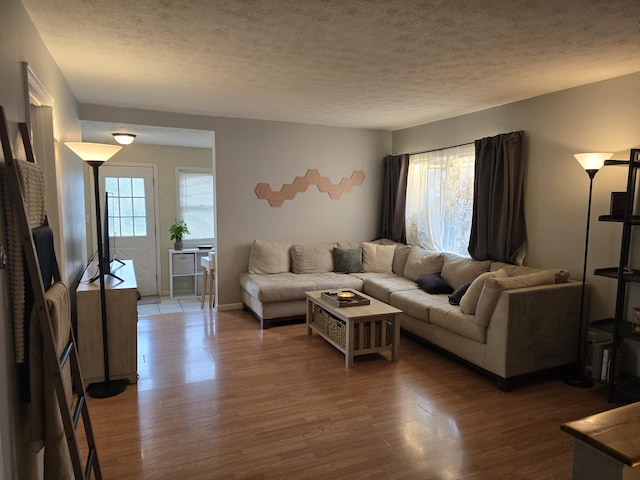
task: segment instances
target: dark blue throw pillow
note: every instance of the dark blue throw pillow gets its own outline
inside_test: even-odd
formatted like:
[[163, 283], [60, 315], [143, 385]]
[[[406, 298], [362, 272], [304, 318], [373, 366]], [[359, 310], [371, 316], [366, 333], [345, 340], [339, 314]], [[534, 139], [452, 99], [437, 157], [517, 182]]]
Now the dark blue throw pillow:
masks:
[[433, 294], [449, 294], [453, 292], [453, 288], [442, 278], [440, 273], [429, 273], [431, 274], [426, 274], [418, 278], [415, 282], [421, 289], [428, 293]]
[[454, 291], [449, 297], [449, 302], [450, 304], [455, 306], [459, 306], [461, 298], [462, 298], [468, 289], [471, 284], [471, 282], [469, 282], [464, 284]]

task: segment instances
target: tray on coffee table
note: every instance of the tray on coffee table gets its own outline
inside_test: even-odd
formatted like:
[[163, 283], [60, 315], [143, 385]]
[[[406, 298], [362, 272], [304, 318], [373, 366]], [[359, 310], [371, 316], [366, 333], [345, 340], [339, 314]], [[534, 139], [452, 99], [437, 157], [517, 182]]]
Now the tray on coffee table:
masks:
[[344, 307], [368, 305], [370, 304], [370, 300], [354, 291], [349, 289], [342, 289], [340, 290], [332, 290], [321, 293], [321, 298], [340, 308]]

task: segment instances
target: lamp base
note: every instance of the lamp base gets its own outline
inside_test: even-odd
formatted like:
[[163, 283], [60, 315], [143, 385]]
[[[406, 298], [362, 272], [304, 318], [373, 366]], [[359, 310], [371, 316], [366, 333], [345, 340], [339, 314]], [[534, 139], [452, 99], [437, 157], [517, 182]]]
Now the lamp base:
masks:
[[123, 379], [113, 380], [89, 384], [86, 391], [91, 398], [109, 398], [117, 395], [125, 391], [127, 383], [127, 381]]
[[593, 379], [591, 375], [591, 367], [582, 363], [578, 363], [568, 368], [561, 378], [564, 383], [571, 386], [579, 388], [589, 388], [593, 386]]

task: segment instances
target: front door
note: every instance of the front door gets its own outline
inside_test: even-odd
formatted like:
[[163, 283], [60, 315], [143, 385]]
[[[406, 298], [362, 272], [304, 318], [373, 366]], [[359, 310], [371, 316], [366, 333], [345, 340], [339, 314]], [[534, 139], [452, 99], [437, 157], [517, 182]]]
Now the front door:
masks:
[[133, 166], [122, 164], [104, 164], [100, 169], [100, 179], [101, 199], [105, 200], [105, 192], [108, 192], [109, 238], [110, 258], [116, 258], [112, 264], [113, 272], [117, 275], [117, 260], [132, 259], [135, 270], [138, 290], [141, 296], [158, 295], [157, 256], [157, 247], [155, 214], [154, 167], [138, 165]]

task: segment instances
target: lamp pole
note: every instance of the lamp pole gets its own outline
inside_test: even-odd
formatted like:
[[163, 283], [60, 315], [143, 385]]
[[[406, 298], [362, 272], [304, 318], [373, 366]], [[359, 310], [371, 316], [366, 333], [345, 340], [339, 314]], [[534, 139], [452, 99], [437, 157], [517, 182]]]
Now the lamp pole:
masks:
[[104, 374], [104, 381], [90, 384], [85, 390], [91, 397], [100, 398], [108, 398], [123, 392], [126, 388], [126, 380], [110, 380], [109, 359], [108, 324], [105, 279], [102, 234], [102, 223], [100, 209], [99, 180], [99, 167], [123, 147], [111, 145], [79, 142], [69, 142], [65, 144], [92, 168], [94, 184], [97, 241], [98, 251], [98, 270], [100, 297]]
[[577, 349], [577, 360], [574, 373], [564, 378], [565, 383], [581, 388], [588, 388], [594, 385], [592, 377], [585, 372], [585, 366], [583, 360], [584, 356], [582, 351], [583, 347], [584, 327], [584, 310], [586, 286], [586, 281], [588, 252], [590, 225], [593, 179], [599, 170], [596, 169], [585, 170], [589, 176], [589, 190], [587, 216], [584, 255], [580, 301], [579, 320], [579, 331]]
[[589, 189], [587, 215], [582, 280], [580, 300], [577, 352], [577, 359], [575, 364], [571, 370], [563, 377], [563, 381], [570, 385], [581, 388], [588, 388], [593, 386], [593, 379], [584, 362], [583, 350], [585, 329], [585, 303], [586, 281], [589, 237], [592, 199], [593, 179], [606, 160], [612, 156], [612, 153], [582, 153], [574, 155], [575, 157], [585, 170], [589, 177]]
[[110, 371], [108, 325], [106, 295], [104, 265], [105, 267], [105, 260], [103, 255], [102, 230], [102, 224], [100, 207], [99, 180], [99, 167], [105, 162], [101, 161], [86, 161], [92, 167], [94, 183], [96, 226], [98, 257], [98, 270], [101, 310], [101, 319], [104, 373], [104, 381], [90, 384], [86, 390], [91, 397], [98, 398], [108, 398], [122, 393], [126, 388], [126, 384], [124, 380], [118, 380], [112, 381], [110, 378]]

